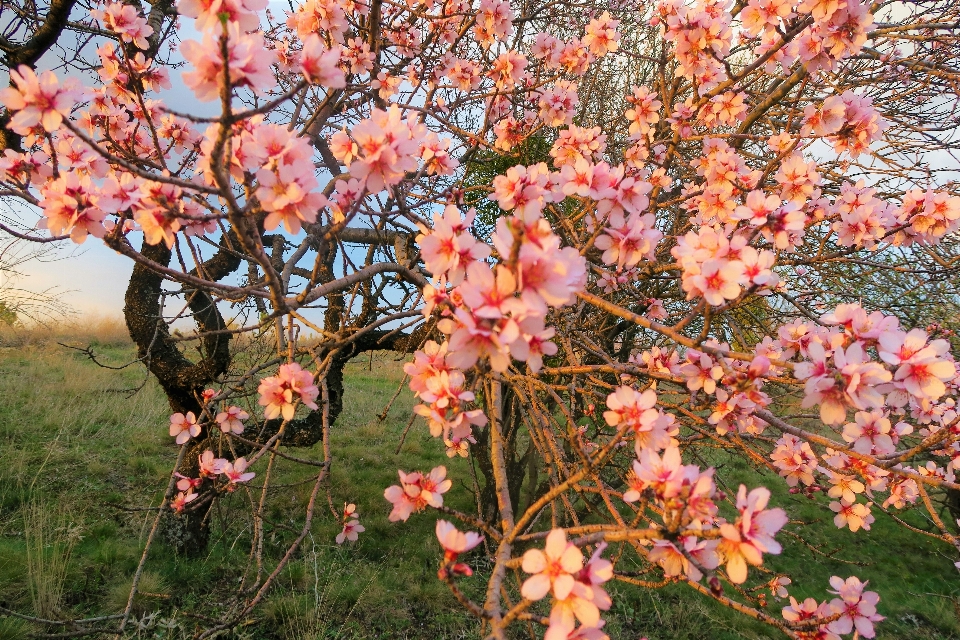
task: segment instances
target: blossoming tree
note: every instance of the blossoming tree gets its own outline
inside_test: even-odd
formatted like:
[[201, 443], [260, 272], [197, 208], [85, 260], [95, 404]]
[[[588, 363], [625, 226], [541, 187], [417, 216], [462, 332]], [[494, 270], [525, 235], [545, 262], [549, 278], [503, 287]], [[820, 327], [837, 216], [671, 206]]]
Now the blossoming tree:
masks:
[[[593, 4], [450, 0], [310, 0], [278, 13], [259, 0], [83, 4], [52, 2], [45, 18], [20, 7], [0, 38], [11, 81], [0, 95], [4, 105], [0, 195], [39, 211], [41, 232], [6, 231], [37, 241], [102, 242], [135, 262], [125, 309], [131, 335], [171, 401], [169, 432], [181, 451], [161, 508], [183, 525], [181, 547], [203, 548], [210, 504], [261, 474], [267, 484], [277, 455], [318, 469], [301, 532], [272, 574], [239, 595], [234, 613], [203, 633], [204, 638], [237, 624], [260, 602], [311, 527], [321, 490], [344, 527], [336, 542], [354, 541], [364, 530], [357, 513], [388, 509], [395, 524], [437, 509], [438, 576], [493, 639], [519, 620], [542, 625], [548, 638], [605, 638], [603, 614], [612, 604], [604, 585], [615, 579], [652, 589], [676, 581], [796, 638], [873, 637], [879, 596], [855, 576], [833, 577], [823, 599], [772, 605], [762, 593], [786, 598], [792, 578], [764, 569], [789, 518], [764, 486], [719, 491], [720, 473], [697, 463], [703, 450], [722, 448], [776, 472], [791, 490], [817, 496], [837, 527], [857, 531], [905, 509], [924, 509], [946, 551], [960, 554], [960, 538], [935, 503], [959, 490], [960, 424], [955, 406], [960, 383], [950, 340], [957, 304], [945, 281], [957, 269], [953, 233], [960, 225], [960, 201], [954, 185], [959, 11], [952, 1], [868, 3], [858, 0], [704, 0]], [[370, 348], [415, 353], [405, 368], [418, 413], [447, 455], [476, 458], [479, 513], [460, 513], [442, 504], [453, 484], [444, 467], [400, 473], [381, 504], [348, 504], [337, 514], [329, 481], [331, 427], [342, 407], [343, 363]], [[267, 328], [276, 340], [271, 351], [232, 359], [231, 336]], [[474, 601], [459, 587], [478, 552], [489, 556], [484, 598]], [[170, 316], [193, 318], [197, 334], [180, 339], [168, 331]], [[323, 442], [324, 459], [297, 458], [285, 445]], [[253, 554], [261, 534], [266, 489], [253, 502]], [[202, 359], [191, 362], [179, 345], [195, 339]], [[227, 304], [242, 310], [233, 324], [223, 321]], [[617, 570], [626, 557], [645, 572]], [[169, 100], [172, 85], [194, 100]]]

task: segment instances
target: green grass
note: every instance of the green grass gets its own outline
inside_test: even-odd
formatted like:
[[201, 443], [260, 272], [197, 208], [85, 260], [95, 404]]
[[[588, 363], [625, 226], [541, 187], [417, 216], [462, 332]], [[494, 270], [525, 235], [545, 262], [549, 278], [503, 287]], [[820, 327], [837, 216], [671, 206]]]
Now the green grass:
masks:
[[[45, 613], [63, 619], [121, 612], [154, 512], [133, 509], [157, 505], [177, 451], [166, 434], [168, 410], [163, 394], [138, 365], [117, 372], [95, 366], [82, 354], [43, 340], [12, 341], [0, 335], [0, 605], [37, 616], [36, 584], [47, 594]], [[334, 538], [339, 529], [323, 494], [310, 535], [267, 599], [230, 637], [281, 640], [335, 638], [476, 638], [478, 629], [436, 577], [440, 552], [433, 538], [434, 514], [419, 514], [404, 523], [389, 523], [382, 489], [397, 482], [396, 470], [428, 469], [444, 463], [456, 484], [444, 501], [466, 512], [472, 509], [470, 461], [448, 458], [420, 423], [413, 425], [399, 454], [395, 453], [410, 416], [412, 394], [403, 391], [382, 423], [376, 419], [399, 386], [402, 374], [393, 354], [377, 353], [370, 371], [366, 356], [348, 364], [345, 410], [332, 429], [331, 499], [338, 510], [344, 502], [356, 502], [366, 531], [354, 545], [336, 546]], [[960, 582], [944, 545], [904, 530], [878, 512], [872, 531], [853, 534], [835, 529], [825, 502], [789, 494], [781, 483], [718, 451], [712, 464], [722, 464], [729, 484], [765, 485], [774, 490], [772, 504], [785, 507], [794, 519], [811, 524], [786, 527], [817, 552], [781, 534], [785, 554], [767, 559], [766, 568], [794, 576], [791, 594], [825, 598], [830, 575], [859, 575], [881, 594], [879, 638], [960, 639]], [[208, 624], [196, 616], [217, 617], [229, 601], [248, 562], [249, 508], [243, 491], [224, 498], [214, 514], [212, 544], [202, 559], [179, 558], [161, 545], [151, 555], [134, 610], [137, 622], [128, 638], [187, 638]], [[612, 638], [687, 639], [777, 638], [782, 636], [676, 584], [653, 593], [617, 583], [611, 587], [615, 604], [607, 628]], [[264, 555], [272, 567], [294, 535], [312, 486], [309, 470], [278, 459], [273, 492], [266, 515]], [[123, 339], [100, 337], [94, 349], [109, 365], [131, 360], [133, 350]], [[0, 617], [0, 640], [19, 638], [42, 628], [10, 617]], [[479, 598], [484, 587], [482, 564], [476, 577], [463, 581], [465, 591]], [[46, 536], [45, 551], [28, 566], [27, 550], [40, 533]], [[319, 459], [320, 444], [291, 454]], [[773, 612], [784, 605], [770, 599]]]

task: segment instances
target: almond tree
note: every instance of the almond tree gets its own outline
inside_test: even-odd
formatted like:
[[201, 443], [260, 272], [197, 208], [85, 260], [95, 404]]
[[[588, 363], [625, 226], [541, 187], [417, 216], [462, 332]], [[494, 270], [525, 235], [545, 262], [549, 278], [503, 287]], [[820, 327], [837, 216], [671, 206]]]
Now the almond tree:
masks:
[[[341, 489], [329, 484], [331, 428], [342, 408], [343, 364], [362, 350], [415, 351], [405, 369], [426, 427], [451, 456], [475, 456], [479, 514], [459, 513], [442, 503], [452, 485], [445, 468], [399, 473], [399, 484], [385, 489], [392, 522], [435, 508], [479, 533], [437, 520], [442, 556], [438, 576], [493, 639], [519, 620], [543, 625], [547, 638], [602, 638], [610, 579], [652, 588], [678, 581], [793, 638], [873, 637], [879, 596], [854, 576], [831, 579], [832, 597], [775, 607], [764, 594], [785, 597], [793, 577], [762, 570], [766, 557], [779, 554], [788, 516], [764, 486], [721, 492], [718, 471], [694, 463], [718, 448], [774, 471], [795, 491], [816, 494], [837, 527], [857, 531], [906, 509], [923, 509], [948, 553], [960, 552], [955, 526], [941, 517], [936, 501], [956, 494], [958, 376], [951, 341], [956, 305], [951, 286], [960, 203], [954, 186], [958, 9], [950, 2], [868, 4], [857, 0], [666, 1], [628, 5], [578, 3], [308, 1], [279, 16], [260, 1], [182, 2], [178, 4], [68, 6], [40, 21], [20, 5], [3, 41], [12, 83], [0, 96], [6, 107], [1, 193], [40, 212], [42, 232], [20, 235], [39, 240], [100, 241], [135, 262], [124, 313], [141, 357], [163, 386], [173, 409], [169, 430], [181, 452], [140, 568], [163, 519], [182, 550], [202, 550], [208, 534], [206, 514], [218, 496], [269, 472], [277, 456], [317, 468], [300, 535], [268, 575], [260, 551], [266, 490], [252, 497], [252, 562], [229, 615], [200, 634], [205, 638], [238, 624], [259, 603], [310, 530], [321, 489], [332, 506]], [[48, 23], [69, 41], [64, 73], [36, 72]], [[490, 568], [479, 600], [460, 588], [482, 536]], [[216, 109], [212, 117], [170, 103], [162, 91], [173, 84]], [[231, 338], [270, 330], [272, 345], [237, 356]], [[338, 513], [342, 543], [362, 533], [355, 504]], [[295, 456], [284, 445], [324, 442], [320, 461]], [[197, 323], [196, 335], [177, 338], [167, 324], [187, 315]], [[194, 363], [180, 348], [184, 339], [197, 345], [202, 358]], [[642, 577], [616, 566], [627, 561], [646, 567]], [[189, 19], [200, 37], [180, 39]]]

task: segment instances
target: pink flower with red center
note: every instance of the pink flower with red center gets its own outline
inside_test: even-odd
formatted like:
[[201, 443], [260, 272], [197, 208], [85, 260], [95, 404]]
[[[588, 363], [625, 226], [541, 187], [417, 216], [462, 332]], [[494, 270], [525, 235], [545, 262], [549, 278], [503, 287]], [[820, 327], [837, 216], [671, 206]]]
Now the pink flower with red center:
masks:
[[200, 496], [192, 491], [182, 491], [176, 495], [170, 504], [171, 509], [178, 513], [182, 513], [187, 505], [198, 498]]
[[224, 411], [217, 414], [215, 419], [223, 433], [231, 432], [237, 434], [243, 433], [244, 429], [243, 421], [249, 419], [249, 414], [241, 408], [235, 406], [231, 406]]
[[365, 532], [365, 528], [359, 522], [359, 517], [356, 512], [356, 505], [351, 503], [346, 505], [341, 519], [343, 523], [343, 527], [340, 533], [336, 537], [337, 544], [341, 544], [345, 541], [349, 541], [353, 542], [357, 540], [359, 533]]
[[814, 481], [814, 473], [817, 468], [818, 461], [809, 444], [790, 434], [784, 434], [777, 442], [777, 446], [770, 455], [774, 465], [790, 487], [796, 487], [799, 482], [809, 487]]
[[885, 454], [894, 453], [895, 447], [891, 434], [891, 424], [885, 412], [879, 411], [861, 411], [854, 414], [855, 422], [844, 425], [842, 436], [845, 441], [852, 444], [854, 451], [867, 454]]
[[[271, 66], [276, 59], [276, 54], [265, 46], [263, 36], [258, 33], [245, 33], [237, 22], [229, 22], [226, 27], [228, 66], [231, 87], [247, 87], [256, 93], [269, 86], [274, 79]], [[221, 29], [213, 29], [205, 32], [202, 42], [187, 40], [182, 43], [181, 50], [184, 57], [192, 66], [192, 70], [183, 73], [183, 81], [194, 93], [198, 100], [205, 102], [218, 99], [224, 79], [224, 62], [220, 45]]]
[[599, 58], [619, 49], [620, 35], [617, 31], [619, 21], [612, 19], [608, 11], [604, 11], [599, 18], [595, 18], [588, 23], [582, 42], [591, 53]]
[[202, 484], [204, 479], [202, 477], [194, 478], [182, 475], [178, 471], [173, 474], [178, 479], [176, 485], [177, 489], [188, 493], [192, 492]]
[[628, 131], [633, 137], [644, 137], [651, 133], [653, 125], [659, 122], [660, 118], [659, 113], [662, 104], [657, 98], [657, 94], [645, 87], [632, 87], [632, 95], [626, 97], [627, 102], [633, 107], [625, 112], [625, 116], [630, 123]]
[[459, 554], [472, 550], [482, 542], [484, 538], [480, 534], [473, 532], [461, 532], [450, 522], [443, 520], [437, 520], [435, 531], [440, 544], [444, 550], [444, 556], [443, 565], [438, 573], [440, 579], [445, 579], [449, 574], [471, 576], [473, 571], [468, 565], [457, 562]]
[[521, 83], [525, 75], [525, 70], [528, 63], [526, 57], [519, 52], [510, 50], [501, 54], [493, 61], [489, 75], [494, 81], [496, 87], [501, 90], [511, 90]]
[[[848, 405], [861, 410], [877, 409], [883, 406], [884, 400], [879, 388], [882, 384], [890, 381], [893, 376], [878, 363], [869, 362], [860, 342], [855, 342], [845, 350], [841, 346], [830, 352], [819, 342], [811, 342], [808, 348], [809, 361], [798, 363], [793, 371], [797, 379], [805, 381], [803, 409], [819, 403], [821, 420], [828, 425], [842, 424], [845, 419]], [[833, 364], [828, 363], [832, 356]]]
[[180, 15], [196, 19], [195, 27], [199, 31], [209, 31], [221, 28], [221, 16], [225, 16], [227, 23], [236, 23], [245, 32], [256, 30], [260, 25], [259, 16], [255, 13], [266, 8], [269, 0], [178, 0], [177, 9]]
[[471, 208], [466, 217], [461, 219], [461, 214], [457, 206], [449, 205], [445, 209], [443, 215], [435, 216], [433, 229], [429, 232], [421, 234], [418, 238], [422, 257], [426, 267], [435, 277], [445, 276], [450, 285], [457, 286], [462, 282], [468, 266], [477, 261], [485, 260], [490, 254], [490, 247], [484, 243], [477, 241], [467, 230], [472, 223], [474, 212]]
[[522, 567], [525, 572], [533, 575], [523, 582], [521, 593], [524, 598], [535, 601], [542, 599], [549, 593], [559, 600], [565, 600], [574, 588], [576, 581], [574, 576], [584, 567], [583, 555], [579, 548], [567, 541], [565, 531], [561, 529], [554, 529], [547, 536], [544, 550], [530, 549], [523, 554]]
[[225, 461], [220, 465], [220, 473], [228, 479], [227, 491], [233, 491], [236, 487], [237, 483], [244, 483], [255, 477], [255, 473], [246, 471], [248, 463], [244, 457], [239, 457], [232, 463]]
[[833, 633], [841, 635], [851, 633], [855, 629], [863, 638], [871, 638], [875, 637], [874, 623], [885, 619], [876, 613], [876, 605], [879, 600], [878, 593], [864, 590], [868, 582], [861, 582], [856, 576], [851, 576], [845, 581], [836, 575], [830, 578], [830, 584], [835, 591], [829, 591], [841, 597], [831, 600], [830, 605], [834, 612], [842, 614], [839, 619], [829, 624], [828, 629]]
[[608, 396], [606, 402], [608, 409], [603, 416], [608, 425], [618, 428], [626, 424], [636, 437], [638, 456], [643, 449], [649, 448], [657, 452], [669, 446], [670, 438], [666, 429], [668, 423], [663, 414], [655, 407], [657, 400], [656, 392], [650, 388], [641, 392], [627, 386], [621, 386]]
[[387, 111], [373, 109], [371, 116], [354, 126], [351, 133], [355, 146], [351, 145], [347, 135], [341, 132], [334, 136], [332, 151], [339, 159], [349, 166], [351, 175], [364, 183], [370, 192], [375, 193], [400, 182], [406, 173], [417, 169], [421, 134], [426, 132], [412, 120], [403, 120], [401, 110], [395, 105], [391, 105]]
[[687, 388], [691, 391], [703, 390], [706, 394], [714, 394], [717, 389], [717, 382], [723, 378], [723, 368], [713, 360], [710, 355], [690, 348], [686, 354], [687, 363], [679, 366], [679, 373], [687, 379]]
[[780, 554], [781, 545], [774, 540], [773, 535], [787, 523], [786, 513], [780, 508], [766, 509], [770, 496], [769, 490], [760, 486], [747, 493], [745, 485], [741, 485], [737, 497], [738, 520], [733, 524], [725, 523], [720, 526], [721, 539], [718, 550], [724, 558], [729, 579], [736, 584], [742, 584], [747, 578], [747, 564], [761, 566], [763, 553]]
[[72, 241], [81, 245], [90, 234], [101, 239], [105, 234], [104, 220], [106, 213], [96, 204], [95, 187], [89, 176], [81, 176], [74, 172], [63, 172], [58, 179], [46, 182], [40, 189], [42, 197], [40, 204], [43, 210], [44, 219], [40, 221], [40, 226], [49, 229], [52, 234], [59, 235], [69, 233]]
[[678, 446], [667, 447], [661, 458], [652, 448], [645, 449], [640, 452], [639, 459], [633, 462], [633, 476], [629, 482], [630, 490], [624, 493], [623, 498], [625, 502], [633, 502], [639, 500], [643, 491], [650, 488], [658, 499], [663, 500], [679, 495], [684, 484], [684, 468]]
[[152, 35], [154, 31], [145, 18], [141, 17], [135, 6], [119, 3], [110, 3], [102, 10], [91, 11], [91, 15], [102, 23], [105, 28], [120, 35], [123, 42], [132, 44], [139, 49], [146, 50], [149, 45], [147, 38]]
[[[579, 572], [574, 575], [575, 582], [569, 594], [564, 598], [554, 600], [550, 616], [550, 623], [545, 635], [545, 640], [556, 638], [584, 637], [592, 629], [599, 629], [604, 623], [600, 618], [600, 611], [609, 609], [613, 603], [602, 585], [613, 577], [613, 566], [611, 562], [600, 557], [607, 545], [601, 542], [591, 557]], [[582, 624], [580, 628], [574, 631], [578, 620]]]
[[495, 41], [503, 41], [512, 34], [513, 30], [512, 22], [514, 15], [509, 3], [505, 0], [480, 0], [479, 8], [473, 30], [474, 36], [483, 49], [487, 50]]
[[[686, 576], [688, 580], [698, 581], [704, 576], [699, 568], [693, 563], [674, 544], [667, 540], [656, 540], [648, 555], [648, 561], [658, 563], [664, 571], [665, 577]], [[714, 540], [701, 540], [693, 536], [684, 536], [682, 540], [683, 550], [694, 559], [699, 566], [705, 569], [714, 569], [719, 565], [720, 559], [716, 552], [718, 541]]]
[[508, 210], [516, 210], [519, 215], [539, 215], [545, 203], [545, 198], [548, 194], [546, 189], [549, 170], [544, 162], [527, 167], [520, 165], [509, 168], [504, 175], [496, 176], [493, 181], [493, 191], [487, 198], [497, 202], [501, 209]]
[[898, 368], [894, 374], [892, 385], [896, 391], [890, 395], [890, 404], [898, 407], [906, 405], [908, 394], [925, 406], [938, 399], [946, 393], [946, 384], [956, 376], [956, 367], [949, 354], [949, 343], [945, 340], [935, 340], [927, 344], [928, 336], [923, 330], [915, 328], [906, 333], [897, 330], [884, 332], [879, 338], [879, 353], [882, 360]]
[[198, 457], [198, 469], [201, 478], [208, 478], [222, 473], [223, 466], [227, 461], [223, 459], [216, 458], [212, 450], [206, 450]]
[[303, 48], [301, 52], [300, 61], [301, 70], [305, 78], [311, 83], [321, 85], [330, 89], [342, 88], [346, 86], [345, 75], [339, 66], [341, 57], [339, 46], [329, 50], [317, 34], [311, 34], [304, 41]]
[[297, 362], [281, 365], [278, 375], [262, 379], [258, 389], [260, 395], [259, 404], [265, 407], [264, 414], [267, 419], [273, 419], [282, 416], [284, 420], [292, 420], [295, 413], [295, 405], [297, 398], [307, 407], [314, 410], [318, 408], [315, 400], [319, 394], [319, 389], [314, 383], [313, 375], [309, 371], [304, 370]]
[[716, 306], [722, 305], [726, 300], [733, 300], [741, 294], [741, 281], [744, 276], [744, 266], [739, 260], [712, 259], [703, 263], [698, 274], [684, 280], [684, 288], [688, 294], [688, 300], [701, 295], [707, 303]]
[[575, 85], [567, 81], [560, 80], [551, 88], [544, 90], [539, 99], [539, 116], [546, 126], [553, 127], [571, 124], [579, 102]]
[[[828, 602], [819, 603], [813, 598], [807, 598], [801, 604], [792, 596], [790, 596], [790, 605], [782, 609], [782, 617], [789, 622], [798, 623], [810, 622], [819, 618], [829, 618], [833, 613], [833, 609]], [[810, 640], [833, 640], [829, 634], [825, 625], [816, 628], [815, 632], [810, 632]]]
[[169, 435], [176, 438], [176, 442], [179, 446], [185, 443], [191, 438], [199, 435], [201, 429], [193, 412], [189, 412], [185, 414], [177, 412], [170, 416], [170, 422]]
[[17, 182], [39, 186], [52, 176], [52, 168], [49, 163], [50, 158], [46, 153], [38, 151], [31, 154], [21, 154], [8, 147], [0, 158], [0, 180]]
[[601, 258], [605, 264], [616, 265], [619, 270], [633, 268], [643, 259], [651, 260], [655, 258], [656, 245], [664, 236], [655, 226], [655, 217], [651, 214], [642, 215], [632, 214], [625, 219], [621, 213], [612, 213], [606, 231], [595, 240], [595, 246], [604, 252]]
[[420, 512], [428, 506], [439, 508], [443, 503], [443, 496], [452, 486], [452, 481], [446, 478], [446, 467], [438, 466], [426, 475], [419, 472], [406, 473], [399, 470], [400, 486], [395, 485], [387, 488], [384, 493], [384, 497], [394, 505], [388, 519], [392, 522], [400, 520], [406, 521], [414, 511]]
[[870, 514], [869, 506], [873, 503], [864, 504], [843, 499], [831, 502], [829, 506], [831, 510], [835, 512], [834, 523], [837, 528], [849, 528], [851, 532], [855, 532], [860, 529], [869, 530], [875, 518]]
[[73, 107], [82, 100], [82, 92], [75, 83], [69, 82], [61, 86], [55, 74], [51, 71], [46, 71], [37, 76], [34, 70], [24, 64], [9, 71], [10, 78], [14, 86], [0, 89], [0, 102], [10, 111], [14, 113], [8, 125], [13, 132], [23, 135], [29, 135], [35, 127], [40, 126], [47, 132], [54, 132], [59, 128], [64, 118], [68, 117]]

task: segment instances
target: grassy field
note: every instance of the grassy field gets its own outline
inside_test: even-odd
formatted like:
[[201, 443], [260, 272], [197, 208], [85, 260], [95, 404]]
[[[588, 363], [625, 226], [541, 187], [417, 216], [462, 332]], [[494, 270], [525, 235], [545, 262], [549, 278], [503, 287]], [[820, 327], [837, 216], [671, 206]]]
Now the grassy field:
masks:
[[[157, 505], [177, 452], [166, 432], [168, 410], [161, 391], [138, 364], [116, 371], [95, 366], [83, 353], [56, 344], [91, 345], [103, 362], [116, 367], [132, 360], [133, 351], [120, 325], [90, 322], [54, 338], [38, 333], [0, 333], [0, 606], [26, 615], [60, 619], [113, 614], [122, 611], [154, 512], [140, 508]], [[321, 512], [301, 552], [288, 568], [265, 604], [229, 637], [280, 640], [335, 638], [476, 638], [478, 630], [436, 578], [439, 551], [432, 534], [434, 515], [415, 515], [406, 523], [389, 523], [382, 489], [396, 482], [396, 469], [426, 469], [445, 463], [456, 482], [445, 502], [469, 512], [471, 506], [469, 461], [448, 459], [420, 425], [413, 426], [399, 455], [395, 452], [410, 415], [411, 394], [403, 392], [383, 422], [376, 419], [396, 390], [402, 375], [393, 355], [383, 353], [348, 364], [346, 408], [333, 429], [333, 503], [357, 502], [366, 531], [356, 544], [338, 547], [333, 540], [339, 528], [329, 511]], [[769, 559], [769, 568], [797, 576], [791, 593], [824, 599], [830, 575], [859, 575], [881, 594], [880, 612], [889, 618], [878, 626], [878, 638], [960, 639], [960, 582], [946, 548], [920, 535], [909, 533], [880, 514], [871, 532], [836, 531], [825, 505], [792, 495], [745, 463], [718, 455], [713, 461], [731, 482], [774, 487], [774, 504], [786, 507], [795, 520], [780, 537], [787, 551]], [[247, 561], [249, 529], [241, 490], [221, 502], [213, 517], [215, 536], [205, 557], [187, 561], [158, 546], [148, 562], [128, 638], [189, 638], [227, 603]], [[607, 629], [613, 639], [775, 638], [773, 631], [727, 611], [678, 584], [653, 593], [617, 584], [612, 588], [615, 604]], [[277, 490], [266, 519], [265, 556], [274, 560], [286, 548], [310, 490], [307, 472], [281, 460], [277, 467]], [[0, 614], [0, 640], [20, 638], [39, 631], [63, 631]], [[482, 576], [465, 581], [466, 590], [481, 591]]]

